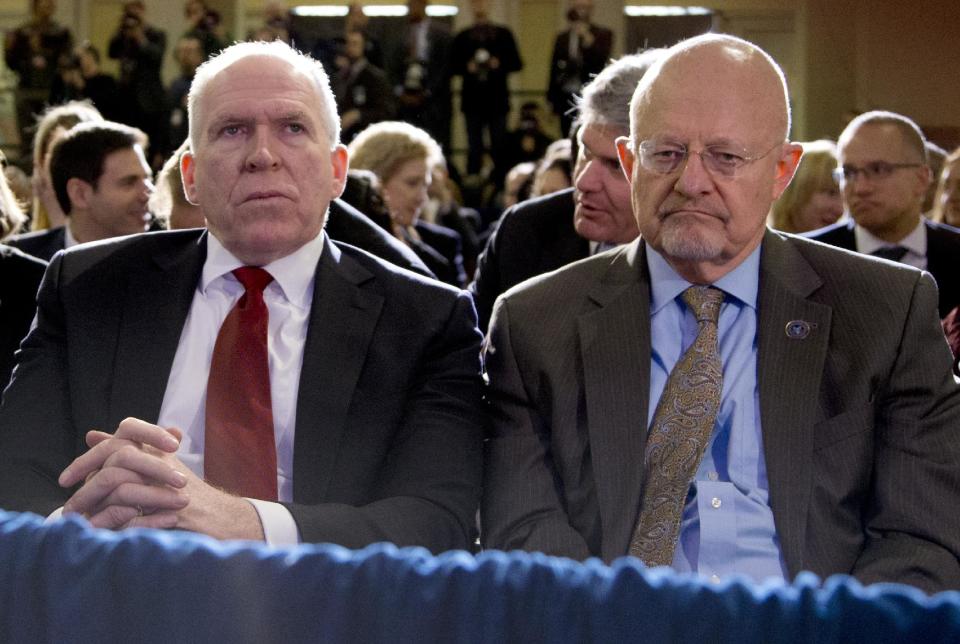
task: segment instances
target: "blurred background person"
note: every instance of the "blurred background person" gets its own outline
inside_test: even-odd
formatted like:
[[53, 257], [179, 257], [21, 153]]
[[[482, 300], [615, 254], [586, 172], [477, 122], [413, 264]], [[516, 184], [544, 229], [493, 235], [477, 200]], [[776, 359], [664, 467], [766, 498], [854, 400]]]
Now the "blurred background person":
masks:
[[960, 147], [957, 147], [946, 159], [936, 184], [936, 189], [931, 216], [933, 221], [947, 224], [956, 227], [960, 227]]
[[382, 197], [390, 217], [391, 231], [396, 237], [411, 247], [432, 272], [441, 280], [459, 287], [463, 286], [466, 278], [462, 257], [460, 236], [456, 232], [445, 227], [423, 221], [420, 216], [428, 201], [428, 188], [432, 180], [431, 169], [444, 160], [440, 146], [426, 131], [409, 124], [393, 120], [374, 124], [359, 133], [348, 147], [352, 168], [369, 170], [376, 174], [380, 182]]
[[169, 129], [167, 134], [168, 144], [175, 149], [187, 138], [188, 130], [187, 107], [187, 98], [196, 70], [205, 60], [205, 55], [202, 42], [194, 36], [184, 35], [178, 40], [174, 50], [174, 56], [179, 68], [179, 75], [172, 82], [167, 92], [167, 103], [170, 109], [169, 116]]
[[384, 71], [369, 61], [365, 55], [366, 36], [362, 30], [352, 30], [346, 34], [342, 52], [337, 57], [337, 73], [332, 78], [332, 88], [334, 92], [341, 123], [341, 140], [347, 144], [359, 132], [371, 124], [393, 118], [394, 106], [392, 92]]
[[[504, 210], [508, 209], [518, 203], [530, 198], [533, 184], [533, 178], [537, 168], [537, 163], [533, 161], [529, 161], [516, 164], [511, 168], [507, 174], [503, 193], [502, 204]], [[496, 223], [495, 221], [491, 227], [495, 227]]]
[[209, 57], [223, 49], [227, 40], [226, 33], [221, 20], [221, 15], [216, 11], [210, 8], [204, 0], [187, 0], [184, 4], [184, 15], [187, 25], [183, 35], [197, 38], [203, 45], [205, 58]]
[[581, 87], [605, 67], [610, 59], [613, 42], [612, 30], [591, 23], [594, 0], [571, 0], [567, 15], [568, 29], [558, 34], [555, 40], [551, 61], [547, 97], [560, 121], [561, 135], [565, 137], [571, 135], [570, 128], [576, 111], [574, 97], [580, 94]]
[[815, 230], [835, 223], [843, 213], [843, 201], [839, 186], [834, 178], [833, 173], [837, 166], [836, 144], [828, 139], [802, 143], [803, 156], [792, 181], [777, 201], [773, 203], [769, 220], [770, 227], [784, 232], [797, 233]]
[[[14, 353], [29, 329], [36, 310], [35, 297], [47, 263], [4, 244], [0, 244], [0, 389], [6, 386], [15, 363]], [[0, 242], [18, 231], [25, 221], [26, 217], [9, 188], [4, 177], [0, 175]], [[6, 157], [0, 151], [0, 164], [6, 165]]]
[[165, 162], [156, 178], [154, 191], [148, 201], [148, 210], [164, 229], [202, 228], [207, 225], [201, 208], [189, 202], [186, 198], [183, 187], [180, 163], [182, 154], [189, 149], [189, 141], [184, 141], [179, 147]]
[[151, 145], [147, 157], [152, 167], [158, 167], [163, 163], [167, 150], [168, 109], [166, 99], [166, 92], [161, 79], [161, 69], [166, 48], [166, 34], [146, 22], [146, 9], [143, 0], [132, 0], [124, 3], [120, 24], [109, 45], [108, 56], [119, 61], [120, 71], [118, 87], [124, 111], [122, 122], [135, 127], [146, 133]]
[[73, 37], [69, 29], [52, 20], [56, 10], [56, 0], [31, 0], [31, 17], [28, 22], [7, 33], [5, 41], [5, 60], [8, 67], [18, 75], [19, 80], [15, 95], [17, 119], [21, 140], [22, 153], [25, 157], [29, 155], [29, 128], [34, 121], [35, 116], [43, 110], [58, 72], [58, 64], [61, 57], [70, 55], [73, 45]]
[[407, 0], [407, 16], [402, 28], [385, 30], [380, 39], [384, 53], [384, 67], [396, 98], [398, 119], [411, 123], [427, 131], [441, 146], [445, 154], [450, 153], [450, 126], [452, 115], [452, 105], [450, 85], [450, 71], [452, 36], [444, 25], [429, 18], [426, 12], [428, 0]]
[[533, 177], [533, 183], [530, 197], [536, 197], [571, 188], [573, 184], [572, 175], [573, 169], [572, 148], [571, 139], [560, 139], [549, 146], [544, 156], [538, 164]]
[[938, 185], [938, 178], [940, 177], [948, 155], [946, 151], [938, 145], [928, 140], [925, 143], [928, 162], [931, 172], [932, 179], [925, 194], [922, 208], [922, 212], [929, 213], [933, 210], [935, 195]]
[[100, 52], [88, 41], [84, 41], [75, 48], [72, 54], [61, 59], [59, 67], [59, 75], [51, 88], [50, 105], [56, 105], [75, 100], [89, 100], [107, 120], [116, 120], [119, 116], [120, 107], [116, 80], [110, 75], [102, 72], [100, 65]]
[[78, 124], [83, 122], [104, 120], [99, 111], [87, 101], [72, 101], [65, 104], [52, 107], [43, 112], [38, 119], [33, 139], [33, 171], [31, 181], [33, 189], [32, 219], [31, 230], [37, 231], [60, 227], [65, 224], [65, 217], [54, 192], [49, 170], [49, 152], [57, 141], [68, 131]]
[[467, 173], [473, 183], [479, 182], [487, 147], [484, 140], [485, 134], [489, 137], [489, 149], [493, 167], [491, 180], [499, 188], [508, 169], [504, 153], [507, 118], [510, 109], [508, 82], [509, 74], [522, 70], [523, 64], [511, 30], [506, 26], [494, 24], [489, 20], [489, 0], [471, 0], [474, 24], [456, 34], [452, 48], [452, 73], [462, 77], [461, 110], [465, 116], [468, 144]]

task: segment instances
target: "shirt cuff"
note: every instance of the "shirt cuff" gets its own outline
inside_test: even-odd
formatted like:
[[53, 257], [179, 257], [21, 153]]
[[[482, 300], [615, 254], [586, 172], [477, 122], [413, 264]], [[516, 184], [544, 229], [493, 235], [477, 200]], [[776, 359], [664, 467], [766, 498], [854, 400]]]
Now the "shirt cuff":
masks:
[[259, 516], [262, 526], [266, 543], [273, 546], [288, 545], [295, 545], [300, 543], [299, 533], [296, 523], [288, 509], [282, 504], [244, 497], [247, 501], [253, 505]]
[[57, 508], [50, 514], [46, 518], [44, 522], [46, 523], [50, 523], [59, 519], [62, 518], [63, 512], [63, 506]]

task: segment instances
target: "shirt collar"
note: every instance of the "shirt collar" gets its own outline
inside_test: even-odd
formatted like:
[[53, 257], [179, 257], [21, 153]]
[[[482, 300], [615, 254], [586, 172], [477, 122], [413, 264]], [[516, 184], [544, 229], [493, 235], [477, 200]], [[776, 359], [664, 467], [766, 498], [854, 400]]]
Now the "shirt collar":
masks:
[[[262, 267], [269, 272], [287, 300], [300, 307], [309, 307], [312, 302], [312, 292], [316, 267], [322, 253], [324, 244], [324, 234], [322, 230], [314, 239], [308, 242], [292, 253]], [[216, 280], [227, 275], [237, 268], [245, 265], [223, 246], [214, 234], [210, 233], [206, 235], [207, 241], [207, 254], [203, 269], [200, 288], [203, 293]]]
[[[646, 254], [651, 286], [651, 315], [655, 314], [662, 308], [675, 299], [692, 284], [680, 276], [658, 252], [646, 245]], [[761, 244], [742, 262], [735, 268], [716, 281], [713, 286], [736, 298], [756, 311], [759, 279], [759, 271]]]
[[854, 228], [856, 247], [857, 251], [864, 254], [870, 254], [883, 247], [902, 246], [915, 255], [926, 258], [927, 252], [927, 244], [925, 228], [925, 220], [921, 216], [916, 227], [905, 237], [894, 244], [880, 239], [858, 224]]

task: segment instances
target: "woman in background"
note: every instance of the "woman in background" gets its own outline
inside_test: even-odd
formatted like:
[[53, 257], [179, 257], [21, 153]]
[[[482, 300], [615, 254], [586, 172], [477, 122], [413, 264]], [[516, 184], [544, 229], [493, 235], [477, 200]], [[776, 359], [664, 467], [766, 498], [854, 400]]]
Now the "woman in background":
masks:
[[382, 196], [391, 220], [391, 233], [410, 247], [440, 280], [463, 288], [466, 278], [462, 256], [462, 243], [459, 234], [445, 227], [423, 221], [420, 216], [428, 200], [428, 189], [432, 180], [432, 168], [444, 161], [440, 147], [427, 132], [409, 124], [396, 121], [384, 121], [372, 125], [361, 131], [349, 145], [351, 168], [371, 170], [379, 178]]
[[960, 227], [960, 147], [948, 155], [940, 175], [931, 213], [931, 220], [944, 223], [951, 226]]
[[[6, 386], [15, 362], [14, 353], [28, 331], [36, 310], [35, 297], [47, 263], [0, 243], [0, 389]], [[0, 172], [0, 241], [19, 231], [26, 218], [8, 186], [4, 176]], [[0, 151], [0, 161], [5, 166], [6, 160]]]
[[817, 141], [803, 143], [803, 156], [795, 175], [788, 187], [773, 205], [769, 219], [770, 227], [784, 232], [799, 233], [815, 230], [836, 222], [843, 213], [842, 195], [832, 172], [838, 167], [835, 142], [825, 140]]

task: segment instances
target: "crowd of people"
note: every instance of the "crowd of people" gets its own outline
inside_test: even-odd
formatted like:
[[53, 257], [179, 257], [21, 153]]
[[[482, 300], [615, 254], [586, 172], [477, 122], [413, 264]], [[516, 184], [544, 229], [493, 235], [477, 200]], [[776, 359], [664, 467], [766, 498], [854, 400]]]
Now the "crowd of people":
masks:
[[[472, 1], [475, 24], [453, 37], [435, 30], [420, 0], [410, 0], [408, 33], [374, 43], [355, 11], [341, 42], [300, 53], [285, 13], [271, 10], [250, 41], [224, 47], [218, 19], [199, 1], [186, 3], [191, 26], [176, 47], [184, 72], [170, 89], [175, 105], [156, 98], [165, 36], [147, 23], [142, 1], [129, 1], [109, 54], [122, 60], [117, 90], [150, 99], [122, 103], [125, 123], [91, 95], [98, 54], [50, 22], [52, 0], [35, 0], [32, 33], [48, 34], [77, 65], [60, 65], [59, 104], [42, 111], [32, 141], [32, 204], [26, 215], [6, 182], [0, 182], [0, 305], [5, 316], [0, 378], [9, 381], [0, 410], [0, 508], [81, 515], [100, 528], [176, 528], [277, 544], [325, 541], [357, 548], [379, 540], [446, 551], [481, 547], [538, 551], [578, 559], [629, 556], [705, 576], [791, 579], [803, 570], [912, 584], [929, 591], [960, 587], [960, 368], [954, 355], [960, 351], [960, 151], [939, 153], [910, 118], [891, 111], [868, 111], [851, 120], [836, 141], [794, 142], [784, 73], [766, 52], [737, 37], [709, 34], [609, 61], [610, 32], [589, 23], [591, 2], [575, 0], [553, 54], [550, 102], [570, 126], [570, 137], [545, 139], [528, 104], [521, 128], [506, 136], [506, 76], [522, 65], [509, 29], [489, 23], [485, 0]], [[436, 74], [462, 74], [470, 153], [463, 182], [449, 159], [449, 96], [431, 86]], [[492, 154], [489, 180], [503, 183], [504, 213], [466, 207], [461, 194], [484, 165], [484, 149]], [[19, 31], [8, 40], [8, 63], [18, 51]], [[388, 67], [406, 60], [399, 86]], [[443, 40], [450, 55], [428, 54]], [[30, 215], [35, 231], [18, 234]]]

